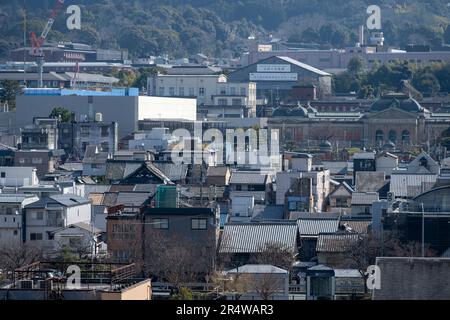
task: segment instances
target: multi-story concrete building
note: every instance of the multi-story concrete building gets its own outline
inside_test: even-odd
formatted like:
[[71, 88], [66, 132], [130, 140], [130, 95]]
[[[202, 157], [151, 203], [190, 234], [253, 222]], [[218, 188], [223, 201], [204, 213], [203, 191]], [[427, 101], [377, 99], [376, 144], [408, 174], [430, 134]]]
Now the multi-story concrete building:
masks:
[[33, 122], [33, 118], [40, 117], [48, 117], [52, 111], [57, 105], [69, 110], [74, 115], [75, 119], [94, 119], [96, 113], [101, 113], [103, 116], [103, 121], [107, 123], [119, 122], [119, 137], [123, 137], [132, 133], [138, 129], [138, 121], [148, 119], [165, 119], [196, 120], [196, 100], [188, 98], [177, 98], [138, 96], [138, 90], [131, 88], [126, 90], [120, 89], [114, 89], [111, 91], [97, 91], [46, 89], [31, 89], [25, 90], [25, 94], [17, 97], [16, 108], [16, 126], [19, 128], [28, 125]]
[[15, 243], [21, 243], [23, 240], [22, 236], [23, 234], [23, 210], [25, 206], [39, 200], [38, 196], [27, 194], [0, 194], [0, 245], [7, 245]]
[[256, 113], [256, 86], [254, 82], [234, 82], [228, 81], [226, 76], [222, 74], [170, 74], [166, 75], [158, 74], [148, 77], [148, 94], [152, 96], [171, 97], [195, 97], [197, 100], [198, 113], [203, 117], [216, 118], [235, 117], [239, 118], [246, 117], [253, 117]]

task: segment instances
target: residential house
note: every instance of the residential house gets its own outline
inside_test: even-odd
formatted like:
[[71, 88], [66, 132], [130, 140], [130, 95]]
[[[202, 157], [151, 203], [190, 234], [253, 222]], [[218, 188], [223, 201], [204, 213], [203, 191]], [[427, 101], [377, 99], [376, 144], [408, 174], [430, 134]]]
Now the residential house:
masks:
[[229, 167], [223, 166], [209, 166], [207, 170], [206, 178], [206, 182], [208, 186], [228, 186], [231, 176], [231, 171]]
[[15, 187], [30, 186], [34, 186], [38, 185], [39, 181], [37, 174], [37, 170], [33, 167], [0, 167], [0, 187]]
[[45, 174], [54, 172], [57, 168], [62, 159], [65, 155], [63, 150], [45, 150], [18, 150], [15, 152], [14, 167], [35, 167], [37, 170], [37, 175], [42, 178]]
[[371, 213], [371, 208], [373, 203], [377, 201], [379, 201], [379, 196], [377, 192], [354, 192], [352, 195], [351, 213], [354, 214], [359, 215], [357, 214], [370, 215]]
[[233, 171], [229, 182], [230, 190], [230, 198], [238, 196], [253, 196], [255, 200], [255, 203], [264, 204], [269, 201], [269, 193], [271, 189], [271, 177], [267, 174], [263, 173], [259, 171]]
[[317, 242], [316, 250], [318, 262], [320, 264], [326, 265], [330, 267], [337, 268], [341, 268], [346, 265], [350, 263], [348, 260], [348, 251], [351, 250], [352, 246], [356, 244], [361, 237], [357, 233], [337, 232], [339, 233], [323, 234], [319, 234]]
[[52, 235], [53, 231], [81, 222], [90, 223], [91, 219], [91, 202], [84, 198], [75, 195], [65, 194], [63, 195], [53, 195], [49, 197], [44, 197], [32, 203], [25, 206], [24, 229], [24, 240], [43, 249], [45, 251], [53, 252], [59, 247]]
[[346, 212], [350, 210], [352, 203], [352, 195], [354, 191], [352, 187], [346, 182], [343, 182], [338, 185], [333, 192], [331, 192], [329, 196], [330, 208], [331, 211], [340, 212]]
[[233, 223], [225, 224], [220, 243], [219, 254], [221, 260], [224, 265], [232, 266], [237, 263], [242, 265], [256, 261], [259, 255], [265, 251], [269, 245], [273, 245], [285, 248], [291, 252], [294, 257], [298, 252], [298, 228], [294, 222], [273, 222], [271, 223]]
[[88, 145], [82, 162], [83, 164], [83, 176], [106, 176], [106, 165], [107, 161], [110, 157], [110, 153], [100, 151], [98, 147], [94, 145]]

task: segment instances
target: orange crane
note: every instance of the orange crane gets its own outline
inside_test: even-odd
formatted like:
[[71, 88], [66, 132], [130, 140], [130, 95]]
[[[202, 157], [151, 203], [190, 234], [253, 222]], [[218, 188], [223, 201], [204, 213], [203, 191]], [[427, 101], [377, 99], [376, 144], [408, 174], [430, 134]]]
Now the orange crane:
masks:
[[31, 32], [31, 37], [30, 37], [32, 48], [30, 54], [32, 56], [37, 57], [38, 71], [39, 76], [38, 81], [38, 87], [41, 88], [43, 87], [43, 76], [44, 54], [42, 48], [42, 46], [45, 42], [48, 35], [54, 23], [64, 4], [64, 0], [57, 0], [55, 5], [44, 29], [41, 34], [38, 38], [35, 32]]

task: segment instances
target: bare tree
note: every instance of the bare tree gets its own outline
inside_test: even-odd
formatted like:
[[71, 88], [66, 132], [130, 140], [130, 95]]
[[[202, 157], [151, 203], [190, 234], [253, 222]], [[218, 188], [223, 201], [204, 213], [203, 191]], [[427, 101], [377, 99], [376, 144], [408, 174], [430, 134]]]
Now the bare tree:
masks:
[[271, 273], [266, 273], [262, 274], [258, 274], [253, 276], [252, 286], [254, 291], [258, 293], [262, 300], [268, 300], [275, 294], [283, 290], [284, 284], [283, 278], [279, 274]]
[[271, 265], [279, 267], [289, 271], [292, 269], [292, 265], [294, 261], [294, 255], [291, 249], [283, 244], [277, 243], [266, 243], [259, 254], [256, 255], [252, 262], [254, 262], [257, 264], [264, 264]]
[[4, 244], [0, 246], [0, 268], [8, 272], [12, 272], [16, 269], [31, 264], [40, 260], [42, 256], [42, 251], [36, 247], [26, 243], [12, 242], [13, 243]]

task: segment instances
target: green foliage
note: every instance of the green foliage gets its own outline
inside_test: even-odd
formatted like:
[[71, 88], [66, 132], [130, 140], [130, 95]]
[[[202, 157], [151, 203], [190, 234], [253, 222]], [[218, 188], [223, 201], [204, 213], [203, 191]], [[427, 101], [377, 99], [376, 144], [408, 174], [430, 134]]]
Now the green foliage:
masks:
[[65, 123], [66, 122], [70, 122], [71, 120], [71, 112], [68, 110], [64, 108], [60, 107], [55, 107], [52, 111], [49, 116], [51, 118], [61, 118], [61, 122]]
[[[208, 54], [221, 54], [232, 57], [249, 47], [247, 37], [253, 35], [281, 34], [282, 39], [294, 42], [312, 42], [327, 46], [344, 47], [357, 41], [357, 27], [365, 22], [368, 2], [360, 0], [288, 0], [242, 0], [238, 1], [218, 0], [211, 1], [201, 0], [134, 0], [130, 1], [108, 0], [77, 0], [82, 9], [82, 30], [68, 31], [62, 14], [56, 19], [53, 29], [49, 35], [49, 41], [76, 41], [113, 48], [127, 48], [132, 56], [145, 56], [166, 53], [172, 54], [176, 57], [201, 52]], [[380, 0], [377, 4], [381, 5], [383, 16], [383, 27], [388, 45], [404, 46], [409, 43], [437, 45], [450, 42], [449, 18], [450, 8], [441, 0], [420, 1], [414, 0], [398, 4], [392, 0]], [[3, 32], [0, 42], [0, 57], [6, 57], [9, 50], [21, 45], [22, 41], [22, 1], [0, 1], [0, 28]], [[28, 31], [41, 32], [50, 13], [54, 1], [26, 1]]]
[[179, 293], [172, 296], [171, 299], [172, 300], [193, 300], [193, 293], [190, 289], [183, 287], [179, 290]]
[[6, 80], [2, 80], [4, 81], [0, 81], [0, 102], [4, 103], [7, 102], [9, 106], [10, 110], [14, 110], [15, 108], [16, 95], [20, 93], [21, 92], [21, 88], [19, 84], [20, 83], [16, 81]]

